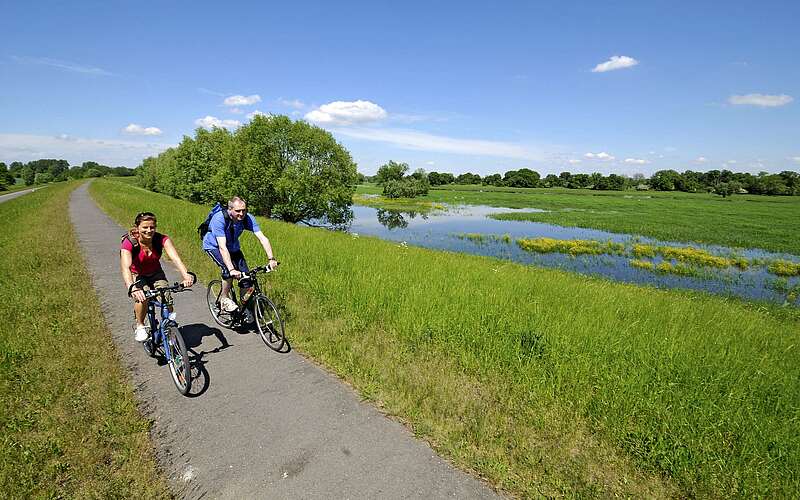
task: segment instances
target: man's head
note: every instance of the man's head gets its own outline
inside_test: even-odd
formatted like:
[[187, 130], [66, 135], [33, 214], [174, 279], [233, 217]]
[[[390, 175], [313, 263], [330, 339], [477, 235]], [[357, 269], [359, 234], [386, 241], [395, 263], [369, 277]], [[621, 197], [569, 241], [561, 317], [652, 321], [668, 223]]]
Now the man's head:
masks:
[[237, 196], [235, 196], [228, 201], [228, 211], [231, 218], [235, 221], [243, 221], [247, 214], [247, 210], [246, 203], [243, 199]]

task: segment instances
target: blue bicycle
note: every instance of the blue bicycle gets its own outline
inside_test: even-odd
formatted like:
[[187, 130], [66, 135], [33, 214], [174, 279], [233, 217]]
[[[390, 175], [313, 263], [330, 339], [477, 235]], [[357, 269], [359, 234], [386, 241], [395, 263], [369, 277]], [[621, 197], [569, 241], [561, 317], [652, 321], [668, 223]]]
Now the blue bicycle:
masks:
[[[159, 357], [163, 358], [170, 369], [170, 373], [177, 389], [183, 395], [187, 395], [191, 388], [191, 365], [186, 345], [177, 322], [170, 318], [170, 314], [164, 299], [164, 292], [182, 292], [191, 290], [179, 283], [174, 283], [172, 286], [153, 290], [144, 290], [143, 293], [148, 300], [147, 313], [150, 329], [150, 334], [148, 339], [142, 343], [145, 351], [149, 356], [155, 358]], [[134, 287], [141, 286], [141, 282], [135, 282], [129, 288], [128, 293], [130, 297]], [[160, 310], [160, 322], [156, 317], [156, 307]], [[190, 272], [194, 284], [197, 279], [195, 274]]]

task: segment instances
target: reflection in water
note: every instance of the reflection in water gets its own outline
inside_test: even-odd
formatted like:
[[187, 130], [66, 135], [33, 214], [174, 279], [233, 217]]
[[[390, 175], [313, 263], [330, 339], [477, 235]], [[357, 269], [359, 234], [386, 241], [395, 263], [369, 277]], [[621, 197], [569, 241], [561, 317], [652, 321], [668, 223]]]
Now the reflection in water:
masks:
[[[779, 277], [769, 271], [766, 265], [755, 265], [742, 269], [736, 266], [723, 268], [703, 267], [692, 273], [668, 272], [668, 264], [680, 272], [682, 259], [676, 260], [674, 255], [655, 255], [665, 247], [696, 247], [691, 251], [692, 257], [716, 260], [713, 256], [767, 263], [782, 260], [796, 265], [800, 260], [797, 256], [771, 253], [755, 249], [733, 249], [712, 245], [669, 243], [631, 235], [612, 233], [590, 229], [558, 226], [542, 223], [493, 219], [486, 216], [493, 213], [529, 211], [480, 206], [448, 207], [447, 211], [424, 214], [416, 212], [377, 209], [363, 206], [353, 206], [354, 219], [350, 227], [351, 232], [428, 248], [482, 255], [545, 267], [551, 267], [589, 275], [598, 275], [618, 281], [662, 287], [701, 290], [712, 293], [799, 305], [800, 276]], [[546, 242], [548, 237], [563, 245], [563, 240], [597, 240], [597, 246], [614, 250], [623, 247], [627, 250], [598, 254], [577, 252], [572, 249], [565, 253], [537, 253], [522, 248], [517, 241], [536, 239]], [[654, 256], [638, 255], [653, 246]], [[677, 256], [686, 258], [688, 248]], [[642, 260], [645, 256], [649, 261], [645, 264]]]
[[418, 216], [427, 221], [428, 215], [419, 213], [412, 211], [405, 211], [381, 209], [377, 209], [377, 218], [378, 222], [390, 230], [399, 228], [403, 229], [407, 228], [409, 224], [406, 218], [414, 219]]

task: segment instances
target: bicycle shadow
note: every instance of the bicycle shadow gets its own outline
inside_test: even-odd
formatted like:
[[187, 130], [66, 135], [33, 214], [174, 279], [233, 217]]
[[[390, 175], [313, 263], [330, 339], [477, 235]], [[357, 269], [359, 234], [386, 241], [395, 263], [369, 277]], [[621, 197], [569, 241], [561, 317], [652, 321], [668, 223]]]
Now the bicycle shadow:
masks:
[[[205, 366], [209, 361], [205, 358], [207, 355], [217, 353], [232, 346], [222, 332], [216, 328], [210, 328], [204, 324], [191, 324], [181, 326], [181, 330], [187, 349], [189, 353], [192, 373], [192, 387], [187, 397], [197, 397], [205, 393], [210, 385], [210, 375]], [[202, 345], [203, 338], [211, 336], [216, 337], [220, 345], [210, 351], [196, 349]]]

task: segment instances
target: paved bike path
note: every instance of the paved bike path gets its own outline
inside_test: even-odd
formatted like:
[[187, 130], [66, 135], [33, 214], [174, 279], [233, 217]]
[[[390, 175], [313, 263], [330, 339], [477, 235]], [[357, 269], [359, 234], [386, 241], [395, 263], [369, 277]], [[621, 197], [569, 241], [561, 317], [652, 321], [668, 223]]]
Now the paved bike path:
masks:
[[0, 203], [4, 202], [35, 191], [38, 188], [30, 188], [32, 189], [27, 189], [13, 192], [0, 195]]
[[[132, 338], [132, 311], [119, 271], [118, 244], [124, 229], [107, 217], [90, 199], [86, 183], [73, 191], [69, 211], [109, 328], [147, 415], [154, 420], [153, 432], [158, 458], [179, 497], [190, 498], [482, 498], [497, 497], [486, 484], [452, 467], [406, 429], [363, 402], [351, 388], [296, 353], [281, 354], [267, 349], [256, 333], [241, 334], [218, 328], [206, 308], [204, 284], [198, 284], [194, 292], [175, 294], [175, 305], [189, 350], [198, 356], [197, 380], [193, 381], [192, 397], [182, 397], [174, 387], [166, 366], [158, 366]], [[170, 281], [177, 281], [178, 274], [170, 264], [164, 264]]]

